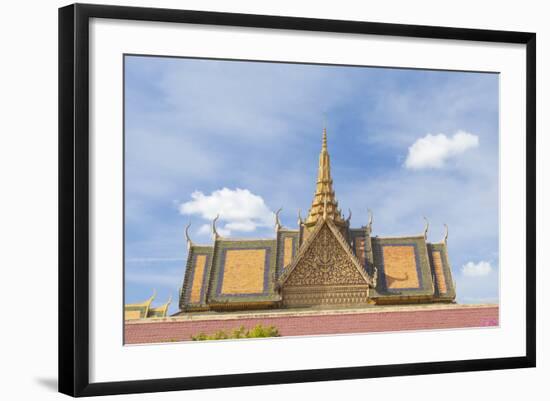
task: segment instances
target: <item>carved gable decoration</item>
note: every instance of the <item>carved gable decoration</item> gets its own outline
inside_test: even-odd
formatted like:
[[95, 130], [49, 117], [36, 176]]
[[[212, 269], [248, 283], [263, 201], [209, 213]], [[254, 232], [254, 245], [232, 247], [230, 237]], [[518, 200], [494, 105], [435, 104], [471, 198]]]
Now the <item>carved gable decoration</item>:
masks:
[[357, 262], [353, 261], [353, 256], [347, 251], [328, 224], [324, 223], [317, 233], [312, 233], [313, 237], [310, 241], [303, 253], [284, 281], [284, 286], [309, 286], [332, 285], [363, 285], [368, 284], [368, 280], [365, 275], [361, 272]]

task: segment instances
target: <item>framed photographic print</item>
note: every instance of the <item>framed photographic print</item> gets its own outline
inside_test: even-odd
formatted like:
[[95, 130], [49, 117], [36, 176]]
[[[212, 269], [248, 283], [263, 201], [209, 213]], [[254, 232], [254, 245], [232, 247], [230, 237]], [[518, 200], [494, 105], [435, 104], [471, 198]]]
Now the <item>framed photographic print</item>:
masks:
[[531, 367], [535, 364], [535, 34], [531, 33], [194, 11], [77, 4], [59, 9], [59, 390], [65, 394], [82, 396]]

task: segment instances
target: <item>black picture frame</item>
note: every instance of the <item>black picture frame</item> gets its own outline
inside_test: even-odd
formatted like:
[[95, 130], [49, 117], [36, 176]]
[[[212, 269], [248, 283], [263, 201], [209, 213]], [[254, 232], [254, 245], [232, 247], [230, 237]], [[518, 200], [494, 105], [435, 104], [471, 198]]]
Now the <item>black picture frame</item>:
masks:
[[[59, 270], [59, 391], [72, 396], [85, 396], [213, 388], [395, 376], [534, 367], [536, 363], [536, 251], [536, 151], [536, 37], [535, 33], [350, 21], [212, 12], [81, 4], [74, 4], [59, 9]], [[224, 375], [94, 383], [89, 382], [89, 193], [89, 99], [89, 23], [91, 18], [98, 18], [279, 29], [393, 36], [524, 44], [526, 48], [526, 146], [527, 153], [526, 202], [526, 355], [518, 357], [388, 365]]]

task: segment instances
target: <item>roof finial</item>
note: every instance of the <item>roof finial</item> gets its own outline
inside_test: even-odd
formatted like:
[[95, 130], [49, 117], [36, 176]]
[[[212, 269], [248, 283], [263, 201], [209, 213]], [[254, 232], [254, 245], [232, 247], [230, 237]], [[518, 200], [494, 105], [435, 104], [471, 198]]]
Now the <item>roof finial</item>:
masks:
[[275, 228], [277, 232], [282, 226], [279, 219], [279, 215], [282, 210], [282, 208], [279, 208], [275, 213]]
[[303, 223], [303, 220], [301, 214], [301, 209], [299, 209], [298, 212], [298, 224], [300, 227]]
[[447, 244], [448, 232], [448, 228], [447, 224], [444, 224], [445, 230], [444, 238], [443, 238], [442, 242], [446, 244]]
[[185, 229], [185, 233], [187, 244], [188, 251], [190, 249], [193, 244], [192, 240], [190, 238], [189, 233], [189, 229], [191, 225], [191, 222], [189, 222], [186, 227]]
[[425, 224], [424, 233], [424, 237], [427, 238], [427, 235], [429, 227], [429, 223], [428, 219], [424, 216]]
[[351, 222], [352, 213], [351, 209], [348, 209], [349, 213], [348, 218], [346, 220], [349, 226], [350, 220]]
[[216, 223], [219, 218], [220, 215], [218, 213], [214, 219], [213, 218], [212, 225], [212, 231], [214, 239], [215, 240], [219, 238], [219, 235], [216, 228]]
[[326, 112], [324, 112], [323, 115], [323, 123], [322, 142], [322, 151], [327, 151], [327, 132], [326, 128], [327, 124], [327, 119]]
[[338, 204], [333, 187], [333, 182], [330, 170], [330, 158], [327, 143], [327, 131], [324, 127], [322, 137], [322, 148], [319, 157], [318, 173], [316, 183], [316, 188], [308, 215], [304, 223], [307, 227], [311, 228], [324, 216], [331, 219], [337, 226], [344, 227], [346, 223], [338, 208]]
[[371, 209], [367, 209], [368, 211], [369, 217], [368, 226], [367, 224], [369, 234], [372, 233], [373, 215], [372, 211]]

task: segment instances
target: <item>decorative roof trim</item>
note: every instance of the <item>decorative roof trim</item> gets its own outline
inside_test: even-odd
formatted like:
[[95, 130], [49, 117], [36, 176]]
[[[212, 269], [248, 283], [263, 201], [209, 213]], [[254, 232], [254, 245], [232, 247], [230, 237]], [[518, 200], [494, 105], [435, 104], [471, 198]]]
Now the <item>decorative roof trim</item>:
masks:
[[150, 308], [149, 309], [147, 313], [155, 311], [156, 312], [157, 311], [161, 312], [163, 316], [161, 317], [166, 317], [168, 308], [172, 301], [172, 294], [170, 294], [170, 295], [167, 302], [161, 306]]
[[203, 244], [193, 243], [191, 248], [213, 248], [213, 244]]
[[125, 307], [145, 307], [145, 316], [146, 318], [149, 311], [151, 303], [152, 303], [156, 296], [156, 289], [154, 289], [153, 292], [152, 296], [147, 300], [143, 302], [140, 303], [126, 304], [125, 303]]
[[288, 233], [299, 233], [299, 229], [294, 229], [283, 227], [283, 229], [282, 227], [280, 231], [279, 229], [279, 232]]
[[189, 235], [189, 229], [191, 225], [191, 222], [189, 222], [186, 227], [185, 230], [185, 234], [187, 245], [188, 252], [190, 249], [193, 245], [193, 243]]
[[282, 208], [279, 208], [275, 213], [275, 231], [279, 231], [282, 227], [282, 225], [279, 218], [279, 215], [282, 210]]
[[298, 254], [296, 255], [294, 259], [291, 263], [285, 270], [279, 279], [279, 284], [282, 285], [286, 280], [291, 271], [294, 269], [298, 262], [302, 258], [305, 253], [306, 249], [309, 247], [317, 233], [319, 232], [323, 223], [323, 220], [318, 220], [314, 227], [313, 231], [307, 238], [304, 243], [300, 246]]
[[361, 264], [357, 258], [353, 253], [350, 247], [338, 229], [330, 219], [320, 219], [316, 224], [313, 231], [300, 248], [299, 252], [289, 266], [284, 271], [279, 280], [279, 285], [283, 285], [285, 283], [292, 272], [296, 267], [307, 251], [320, 231], [322, 227], [326, 224], [334, 235], [354, 265], [361, 275], [369, 285], [373, 286], [373, 278], [369, 277], [367, 273], [364, 270]]
[[214, 240], [216, 240], [220, 237], [217, 231], [216, 227], [216, 223], [220, 216], [218, 213], [214, 219], [213, 218], [212, 225], [212, 231]]
[[427, 237], [429, 226], [429, 222], [428, 220], [424, 215], [423, 219], [425, 220], [425, 225], [423, 233], [424, 238], [427, 239]]
[[369, 235], [372, 233], [373, 218], [373, 214], [371, 209], [367, 209], [369, 217], [368, 223], [367, 227]]

